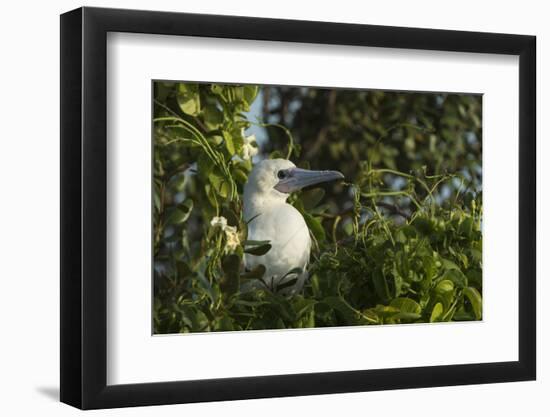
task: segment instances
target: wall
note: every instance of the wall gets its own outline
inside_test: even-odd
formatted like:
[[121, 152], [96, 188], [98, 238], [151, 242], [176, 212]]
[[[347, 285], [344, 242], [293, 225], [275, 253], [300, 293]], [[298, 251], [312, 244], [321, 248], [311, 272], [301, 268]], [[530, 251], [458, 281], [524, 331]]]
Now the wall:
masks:
[[[59, 75], [59, 14], [82, 5], [77, 1], [36, 2], [20, 1], [3, 3], [0, 28], [2, 88], [0, 97], [1, 133], [0, 170], [2, 201], [0, 205], [1, 291], [0, 311], [2, 334], [0, 346], [0, 391], [2, 395], [0, 406], [3, 415], [25, 415], [35, 412], [62, 416], [77, 414], [76, 410], [58, 403], [58, 357], [59, 191], [58, 187]], [[541, 139], [549, 134], [549, 124], [542, 117], [550, 96], [549, 83], [541, 75], [548, 71], [550, 30], [544, 11], [544, 2], [528, 0], [520, 2], [484, 2], [465, 0], [458, 2], [427, 1], [357, 2], [344, 0], [322, 3], [287, 1], [204, 0], [200, 2], [127, 0], [118, 2], [87, 0], [89, 6], [117, 7], [288, 18], [530, 34], [538, 35], [539, 213], [550, 207], [550, 192], [542, 186], [550, 178], [550, 168], [541, 166], [550, 149]], [[95, 415], [180, 415], [184, 413], [207, 415], [274, 415], [310, 412], [319, 415], [333, 415], [343, 410], [368, 414], [381, 413], [435, 416], [518, 414], [524, 412], [542, 415], [549, 407], [543, 394], [550, 390], [550, 365], [544, 354], [549, 348], [550, 329], [546, 324], [550, 310], [541, 297], [550, 290], [547, 279], [550, 267], [542, 258], [550, 248], [550, 220], [539, 214], [539, 299], [538, 317], [539, 377], [537, 382], [322, 396], [102, 411]]]

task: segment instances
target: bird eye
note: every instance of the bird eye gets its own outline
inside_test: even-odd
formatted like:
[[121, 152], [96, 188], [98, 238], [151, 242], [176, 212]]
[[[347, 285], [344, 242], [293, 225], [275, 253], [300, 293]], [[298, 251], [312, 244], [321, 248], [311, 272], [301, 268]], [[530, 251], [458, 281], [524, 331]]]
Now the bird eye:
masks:
[[277, 177], [280, 179], [284, 179], [286, 176], [286, 172], [283, 170], [279, 170], [277, 174]]

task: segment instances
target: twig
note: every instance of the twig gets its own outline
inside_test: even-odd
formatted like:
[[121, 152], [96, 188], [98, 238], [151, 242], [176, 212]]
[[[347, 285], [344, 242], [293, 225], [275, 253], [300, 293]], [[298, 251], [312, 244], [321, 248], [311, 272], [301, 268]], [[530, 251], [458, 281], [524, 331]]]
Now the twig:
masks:
[[408, 220], [410, 217], [408, 214], [403, 211], [396, 205], [383, 202], [376, 202], [377, 205], [388, 210], [389, 210], [391, 215], [398, 215]]

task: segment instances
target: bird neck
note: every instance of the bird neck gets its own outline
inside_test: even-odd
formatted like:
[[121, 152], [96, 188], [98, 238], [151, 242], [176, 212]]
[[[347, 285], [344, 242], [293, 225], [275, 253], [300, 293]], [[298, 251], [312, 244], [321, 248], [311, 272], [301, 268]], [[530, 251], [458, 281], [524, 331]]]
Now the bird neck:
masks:
[[256, 190], [245, 189], [243, 205], [244, 219], [247, 222], [265, 212], [270, 210], [277, 205], [286, 204], [286, 201], [289, 196], [279, 192], [274, 189], [266, 192], [259, 192]]

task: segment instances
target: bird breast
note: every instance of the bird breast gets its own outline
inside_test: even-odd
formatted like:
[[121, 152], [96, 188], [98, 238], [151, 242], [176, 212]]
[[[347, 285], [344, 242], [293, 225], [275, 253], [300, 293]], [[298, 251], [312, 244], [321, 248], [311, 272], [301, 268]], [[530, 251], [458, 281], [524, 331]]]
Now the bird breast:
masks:
[[267, 253], [261, 256], [245, 254], [245, 265], [249, 270], [261, 264], [267, 268], [263, 279], [271, 286], [296, 278], [297, 274], [292, 274], [282, 279], [289, 271], [298, 267], [304, 271], [298, 278], [298, 285], [300, 288], [307, 275], [305, 271], [309, 260], [311, 242], [308, 228], [302, 215], [291, 205], [283, 203], [263, 209], [248, 225], [248, 240], [269, 240], [272, 247]]

